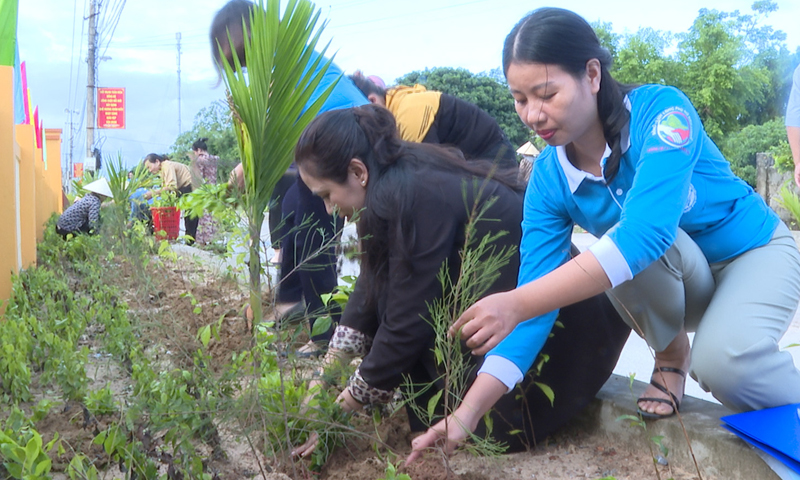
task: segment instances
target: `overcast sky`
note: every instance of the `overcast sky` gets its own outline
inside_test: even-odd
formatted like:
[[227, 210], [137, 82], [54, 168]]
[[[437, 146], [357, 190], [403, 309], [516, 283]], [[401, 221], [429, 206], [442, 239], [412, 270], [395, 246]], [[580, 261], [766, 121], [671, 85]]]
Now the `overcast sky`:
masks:
[[[98, 130], [96, 136], [105, 155], [121, 152], [129, 166], [151, 152], [166, 153], [179, 132], [176, 31], [181, 33], [181, 130], [190, 130], [196, 112], [224, 96], [211, 61], [208, 31], [214, 13], [224, 4], [225, 0], [104, 0], [100, 41], [98, 87], [126, 87], [126, 130]], [[476, 73], [499, 67], [503, 39], [517, 21], [530, 10], [549, 4], [515, 0], [324, 0], [316, 4], [329, 22], [323, 37], [336, 53], [336, 63], [349, 74], [358, 69], [383, 77], [388, 82], [410, 71], [442, 66], [462, 67]], [[26, 62], [33, 103], [37, 105], [46, 128], [64, 128], [62, 151], [67, 162], [70, 138], [70, 111], [74, 128], [74, 162], [82, 161], [85, 155], [86, 59], [88, 0], [19, 0], [18, 38], [21, 58]], [[669, 2], [650, 2], [639, 0], [560, 0], [557, 6], [572, 9], [590, 21], [611, 22], [617, 33], [634, 32], [641, 26], [681, 33], [687, 30], [701, 8], [749, 12], [752, 0], [673, 0]], [[800, 45], [800, 1], [778, 0], [779, 10], [763, 22], [785, 32], [789, 48], [793, 51]]]

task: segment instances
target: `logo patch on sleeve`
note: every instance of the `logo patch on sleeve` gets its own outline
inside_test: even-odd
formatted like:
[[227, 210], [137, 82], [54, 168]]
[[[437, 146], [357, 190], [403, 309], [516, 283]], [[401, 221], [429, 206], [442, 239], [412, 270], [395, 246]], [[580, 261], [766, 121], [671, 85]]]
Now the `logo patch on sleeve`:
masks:
[[682, 147], [688, 144], [691, 140], [691, 122], [690, 117], [687, 112], [678, 107], [671, 107], [660, 114], [656, 122], [656, 133], [661, 140], [668, 145], [674, 147]]

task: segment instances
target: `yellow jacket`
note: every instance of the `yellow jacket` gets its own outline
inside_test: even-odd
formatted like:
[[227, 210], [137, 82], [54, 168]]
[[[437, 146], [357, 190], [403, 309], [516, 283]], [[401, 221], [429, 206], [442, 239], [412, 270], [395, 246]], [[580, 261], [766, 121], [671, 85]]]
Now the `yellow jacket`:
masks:
[[393, 114], [397, 122], [399, 134], [403, 140], [419, 143], [423, 141], [435, 119], [440, 105], [441, 92], [427, 91], [424, 86], [418, 84], [412, 87], [400, 86], [389, 89], [386, 93], [386, 106]]

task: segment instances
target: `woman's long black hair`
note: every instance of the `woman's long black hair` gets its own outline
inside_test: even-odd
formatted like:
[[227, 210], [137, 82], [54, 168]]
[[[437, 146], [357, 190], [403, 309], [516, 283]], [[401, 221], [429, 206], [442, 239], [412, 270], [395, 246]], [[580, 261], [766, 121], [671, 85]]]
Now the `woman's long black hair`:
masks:
[[407, 262], [415, 242], [415, 232], [412, 216], [415, 180], [414, 171], [425, 166], [438, 169], [469, 174], [479, 177], [489, 177], [514, 189], [519, 189], [516, 180], [516, 172], [495, 171], [491, 162], [475, 161], [467, 162], [458, 150], [437, 145], [406, 142], [400, 139], [393, 115], [385, 108], [373, 104], [359, 107], [329, 111], [317, 117], [301, 135], [295, 150], [296, 164], [316, 177], [342, 184], [347, 181], [348, 168], [352, 159], [357, 158], [365, 164], [369, 172], [364, 211], [360, 213], [358, 228], [364, 253], [362, 258], [361, 273], [368, 288], [368, 295], [372, 308], [388, 282], [389, 240], [395, 238], [399, 251], [392, 251]]
[[612, 62], [612, 58], [608, 50], [602, 47], [596, 34], [592, 28], [583, 18], [571, 11], [558, 8], [547, 7], [535, 10], [523, 18], [512, 30], [505, 40], [503, 55], [503, 68], [507, 76], [509, 66], [513, 63], [536, 63], [557, 65], [577, 78], [585, 75], [587, 62], [592, 59], [597, 59], [601, 65], [601, 83], [597, 98], [598, 113], [603, 127], [604, 137], [612, 152], [606, 162], [604, 174], [609, 181], [617, 174], [622, 153], [621, 134], [629, 120], [630, 114], [624, 103], [624, 96], [633, 86], [623, 85], [616, 81], [609, 72]]

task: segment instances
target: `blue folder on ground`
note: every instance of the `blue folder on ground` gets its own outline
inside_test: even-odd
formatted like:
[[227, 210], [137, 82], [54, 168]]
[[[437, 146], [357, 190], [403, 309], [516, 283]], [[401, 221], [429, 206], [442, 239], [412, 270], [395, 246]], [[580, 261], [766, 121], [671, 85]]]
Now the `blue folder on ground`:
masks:
[[723, 427], [735, 434], [753, 446], [771, 455], [796, 473], [800, 475], [800, 404], [793, 404], [784, 406], [732, 415], [722, 417]]

